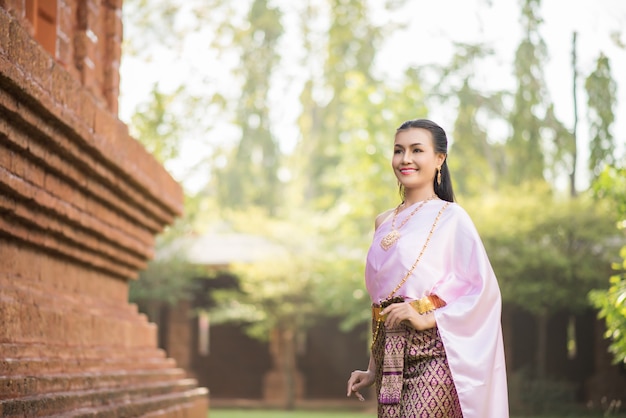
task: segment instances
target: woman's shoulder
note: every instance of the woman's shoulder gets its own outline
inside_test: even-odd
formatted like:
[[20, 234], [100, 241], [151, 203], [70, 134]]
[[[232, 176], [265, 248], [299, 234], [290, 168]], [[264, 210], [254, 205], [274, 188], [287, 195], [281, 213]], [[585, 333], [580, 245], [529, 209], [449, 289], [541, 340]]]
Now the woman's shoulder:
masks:
[[442, 205], [448, 203], [446, 210], [447, 211], [453, 215], [460, 216], [469, 216], [467, 212], [459, 203], [455, 202], [450, 202], [442, 201]]
[[375, 221], [375, 229], [379, 229], [378, 228], [383, 222], [391, 217], [395, 210], [395, 208], [391, 208], [383, 212], [376, 216]]
[[474, 229], [475, 227], [471, 217], [467, 211], [460, 204], [456, 202], [450, 202], [446, 209], [447, 214], [446, 218], [454, 223], [458, 226], [464, 227], [468, 227]]

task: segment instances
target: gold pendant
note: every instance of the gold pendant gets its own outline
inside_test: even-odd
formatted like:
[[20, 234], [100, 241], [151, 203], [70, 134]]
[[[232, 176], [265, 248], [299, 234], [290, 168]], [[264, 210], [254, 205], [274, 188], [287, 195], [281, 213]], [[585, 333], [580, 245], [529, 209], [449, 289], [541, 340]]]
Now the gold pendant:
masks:
[[381, 240], [380, 245], [383, 249], [383, 250], [387, 251], [390, 247], [394, 245], [396, 241], [400, 238], [400, 234], [398, 230], [393, 229], [392, 231], [391, 231]]

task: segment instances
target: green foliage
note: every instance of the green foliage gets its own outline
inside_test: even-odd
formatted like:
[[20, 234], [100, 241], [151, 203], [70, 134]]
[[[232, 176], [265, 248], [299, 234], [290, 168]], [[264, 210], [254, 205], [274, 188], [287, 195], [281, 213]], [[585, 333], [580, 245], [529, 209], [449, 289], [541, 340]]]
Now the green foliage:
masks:
[[281, 164], [281, 158], [277, 141], [271, 130], [269, 93], [273, 74], [276, 70], [280, 60], [277, 45], [283, 33], [280, 9], [269, 6], [267, 0], [253, 0], [246, 18], [248, 25], [236, 25], [228, 21], [221, 22], [219, 32], [231, 40], [228, 49], [239, 51], [241, 64], [237, 71], [242, 85], [240, 94], [236, 99], [234, 124], [239, 128], [241, 135], [239, 142], [230, 153], [227, 164], [221, 169], [214, 170], [216, 188], [219, 200], [222, 205], [240, 209], [250, 204], [265, 207], [270, 214], [274, 214], [279, 203], [280, 185], [277, 174]]
[[183, 91], [183, 87], [179, 87], [174, 93], [168, 94], [159, 91], [158, 85], [154, 85], [151, 91], [150, 100], [139, 105], [132, 116], [130, 128], [133, 136], [138, 139], [154, 157], [162, 163], [177, 157], [179, 152], [180, 144], [181, 125], [176, 115], [172, 110], [172, 105], [181, 95]]
[[211, 318], [215, 323], [234, 322], [243, 324], [249, 334], [255, 338], [264, 340], [268, 338], [271, 330], [278, 329], [295, 331], [305, 329], [313, 323], [320, 311], [317, 301], [312, 296], [316, 254], [316, 239], [308, 225], [303, 225], [288, 219], [270, 219], [262, 208], [251, 208], [245, 211], [225, 211], [223, 216], [235, 231], [242, 230], [249, 234], [264, 237], [276, 249], [271, 257], [246, 264], [234, 264], [229, 267], [229, 272], [238, 278], [238, 288], [212, 291], [211, 296], [217, 304], [211, 312]]
[[212, 320], [217, 323], [236, 322], [244, 324], [249, 336], [266, 341], [273, 329], [290, 330], [294, 332], [307, 329], [315, 320], [319, 311], [315, 305], [315, 300], [311, 298], [312, 282], [310, 263], [305, 257], [286, 256], [249, 264], [233, 265], [230, 271], [239, 278], [239, 289], [217, 290], [212, 292], [212, 297], [218, 306], [210, 312]]
[[615, 145], [613, 136], [611, 132], [611, 127], [615, 119], [614, 110], [617, 104], [617, 99], [616, 95], [617, 87], [615, 82], [612, 77], [609, 59], [601, 53], [596, 63], [596, 69], [587, 78], [585, 84], [585, 88], [588, 95], [588, 104], [591, 122], [590, 126], [591, 136], [590, 150], [591, 154], [589, 158], [589, 168], [593, 176], [597, 177], [607, 163], [609, 166], [615, 162]]
[[544, 116], [539, 110], [547, 104], [545, 81], [543, 77], [543, 67], [547, 58], [546, 45], [540, 35], [539, 29], [542, 21], [539, 15], [540, 0], [524, 0], [522, 10], [522, 24], [524, 32], [523, 38], [516, 52], [515, 61], [515, 77], [518, 84], [514, 99], [514, 107], [510, 117], [510, 123], [512, 130], [512, 137], [506, 142], [507, 160], [506, 164], [507, 176], [510, 184], [520, 184], [526, 181], [532, 182], [543, 179], [544, 159], [541, 129]]
[[494, 197], [467, 201], [465, 205], [472, 216], [480, 233], [501, 286], [504, 302], [521, 308], [533, 314], [540, 315], [561, 310], [572, 312], [583, 309], [588, 306], [586, 295], [589, 290], [601, 285], [610, 271], [611, 256], [616, 250], [614, 235], [615, 216], [607, 205], [582, 196], [572, 200], [555, 199], [547, 188], [536, 185], [523, 189], [515, 188], [512, 195], [503, 191]]
[[[614, 263], [613, 268], [617, 273], [610, 277], [608, 290], [593, 290], [589, 295], [591, 302], [600, 310], [599, 316], [605, 319], [607, 330], [605, 336], [611, 340], [610, 349], [616, 363], [626, 362], [626, 245], [620, 251], [621, 263]], [[622, 231], [626, 226], [626, 174], [626, 168], [616, 168], [608, 166], [600, 175], [593, 186], [597, 196], [612, 199], [616, 211], [621, 218], [617, 228]], [[620, 241], [624, 242], [623, 232]]]
[[505, 157], [502, 143], [497, 142], [489, 136], [481, 121], [486, 119], [504, 121], [507, 115], [503, 105], [503, 99], [508, 93], [501, 91], [487, 93], [474, 88], [475, 66], [494, 52], [483, 45], [455, 44], [456, 51], [448, 65], [441, 67], [434, 67], [438, 80], [433, 89], [438, 92], [439, 98], [446, 106], [456, 105], [457, 110], [453, 130], [451, 131], [448, 164], [451, 171], [454, 175], [454, 188], [457, 195], [478, 195], [485, 189], [497, 189], [504, 172]]
[[140, 272], [139, 279], [130, 283], [129, 294], [130, 301], [138, 304], [140, 308], [150, 307], [142, 311], [150, 310], [156, 305], [169, 304], [173, 305], [182, 299], [188, 298], [196, 288], [193, 279], [200, 277], [206, 273], [203, 269], [188, 262], [186, 255], [186, 249], [175, 244], [178, 238], [186, 234], [191, 226], [190, 217], [180, 219], [156, 239], [156, 255], [154, 259], [148, 262], [147, 268]]
[[195, 289], [193, 279], [199, 277], [204, 273], [198, 267], [187, 262], [184, 252], [180, 251], [167, 257], [155, 259], [149, 262], [147, 268], [141, 272], [138, 280], [131, 282], [129, 292], [129, 300], [141, 306], [146, 303], [153, 303], [153, 302], [169, 304], [173, 305], [182, 299], [187, 299]]
[[613, 166], [607, 166], [593, 184], [593, 190], [597, 199], [602, 200], [610, 200], [614, 206], [614, 207], [618, 215], [621, 219], [626, 219], [626, 167], [621, 168]]
[[[607, 330], [604, 336], [611, 341], [609, 349], [613, 356], [615, 363], [626, 363], [626, 274], [622, 273], [611, 277], [609, 281], [610, 285], [609, 290], [595, 290], [589, 293], [590, 299], [595, 306], [600, 309], [599, 316], [605, 319]], [[626, 262], [625, 260], [620, 267], [621, 271], [626, 271]], [[626, 250], [622, 250], [621, 255], [626, 260]]]
[[[149, 59], [151, 54], [157, 45], [166, 48], [172, 48], [180, 38], [179, 34], [173, 36], [177, 31], [171, 31], [175, 26], [180, 9], [179, 3], [170, 0], [126, 0], [124, 3], [124, 18], [132, 17], [133, 25], [124, 25], [124, 38], [123, 51], [125, 56], [143, 56]], [[168, 31], [163, 30], [164, 26], [168, 28]]]

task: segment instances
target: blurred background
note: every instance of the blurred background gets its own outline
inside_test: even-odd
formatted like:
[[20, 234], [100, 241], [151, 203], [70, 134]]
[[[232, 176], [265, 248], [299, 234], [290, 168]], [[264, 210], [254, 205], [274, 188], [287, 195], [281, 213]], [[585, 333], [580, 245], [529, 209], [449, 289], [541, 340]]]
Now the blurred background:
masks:
[[521, 415], [547, 412], [617, 414], [626, 409], [626, 289], [625, 270], [626, 162], [626, 92], [626, 3], [619, 0], [578, 1], [536, 0], [443, 0], [436, 2], [401, 0], [236, 0], [125, 0], [120, 115], [136, 138], [182, 183], [186, 193], [185, 215], [159, 238], [157, 255], [131, 288], [131, 299], [159, 325], [159, 344], [211, 392], [212, 406], [247, 402], [291, 408], [309, 402], [341, 404], [349, 371], [367, 366], [370, 311], [363, 281], [364, 262], [376, 215], [400, 203], [390, 162], [395, 128], [407, 119], [430, 118], [444, 127], [450, 139], [449, 162], [458, 202], [470, 213], [483, 239], [501, 287], [511, 410]]

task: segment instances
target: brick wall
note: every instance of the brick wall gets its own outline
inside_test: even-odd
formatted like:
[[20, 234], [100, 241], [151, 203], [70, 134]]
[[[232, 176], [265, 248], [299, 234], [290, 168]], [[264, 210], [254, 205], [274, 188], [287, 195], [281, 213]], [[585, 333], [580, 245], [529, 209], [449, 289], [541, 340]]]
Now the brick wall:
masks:
[[116, 117], [121, 24], [121, 0], [58, 1], [56, 50], [50, 53], [34, 37], [34, 29], [26, 17], [27, 0], [0, 0], [0, 325], [0, 416], [42, 416], [82, 412], [94, 416], [169, 416], [206, 417], [208, 394], [157, 346], [156, 328], [128, 302], [128, 281], [134, 279], [153, 253], [154, 236], [183, 211], [181, 186], [128, 133], [127, 127]]
[[[99, 101], [104, 104], [113, 114], [117, 114], [119, 90], [119, 71], [121, 56], [121, 46], [123, 34], [122, 19], [122, 0], [0, 0], [0, 6], [12, 16], [31, 36], [44, 46], [52, 42], [52, 51], [47, 51], [56, 62], [73, 78], [78, 81]], [[33, 19], [37, 19], [37, 12], [29, 9], [38, 7], [43, 8], [55, 5], [54, 16], [56, 20], [55, 30], [36, 31]]]

